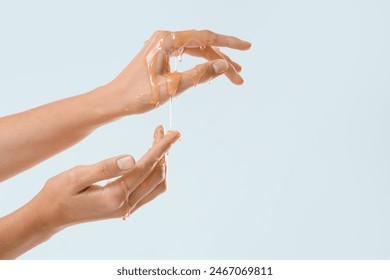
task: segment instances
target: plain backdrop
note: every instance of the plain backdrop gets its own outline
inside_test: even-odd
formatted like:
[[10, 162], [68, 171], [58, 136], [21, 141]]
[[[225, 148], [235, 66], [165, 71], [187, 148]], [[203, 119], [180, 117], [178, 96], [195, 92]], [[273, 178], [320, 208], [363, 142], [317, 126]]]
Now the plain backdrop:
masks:
[[[21, 259], [388, 259], [390, 255], [390, 189], [389, 107], [390, 103], [390, 2], [386, 0], [270, 1], [73, 1], [0, 1], [0, 114], [4, 116], [59, 99], [86, 92], [110, 81], [128, 64], [155, 30], [208, 29], [252, 41], [254, 47], [248, 52], [225, 50], [232, 58], [243, 65], [244, 86], [234, 86], [224, 77], [190, 90], [173, 102], [173, 128], [181, 131], [183, 138], [169, 153], [169, 191], [139, 211], [125, 222], [119, 219], [79, 225], [62, 231], [47, 242], [25, 254]], [[169, 121], [169, 108], [167, 104], [150, 113], [125, 118], [101, 128], [76, 146], [13, 178], [0, 184], [0, 215], [6, 215], [26, 203], [41, 189], [47, 179], [76, 165], [93, 163], [112, 156], [129, 153], [138, 158], [150, 147], [154, 127], [161, 123], [167, 126]], [[185, 56], [178, 70], [187, 69], [203, 61]]]

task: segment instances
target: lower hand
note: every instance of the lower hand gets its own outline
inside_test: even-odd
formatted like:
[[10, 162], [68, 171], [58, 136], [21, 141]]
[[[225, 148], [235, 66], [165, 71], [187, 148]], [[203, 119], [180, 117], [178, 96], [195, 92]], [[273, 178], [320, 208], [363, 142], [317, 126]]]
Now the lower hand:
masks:
[[[74, 224], [112, 218], [120, 218], [132, 213], [141, 206], [155, 198], [166, 190], [166, 163], [165, 156], [171, 145], [181, 137], [177, 131], [171, 131], [164, 135], [164, 129], [160, 126], [155, 130], [153, 147], [137, 162], [130, 156], [120, 156], [104, 160], [96, 164], [90, 165], [78, 166], [49, 179], [42, 190], [31, 202], [42, 223], [42, 228], [49, 228], [55, 231]], [[103, 187], [96, 184], [96, 182], [113, 178], [119, 178]]]

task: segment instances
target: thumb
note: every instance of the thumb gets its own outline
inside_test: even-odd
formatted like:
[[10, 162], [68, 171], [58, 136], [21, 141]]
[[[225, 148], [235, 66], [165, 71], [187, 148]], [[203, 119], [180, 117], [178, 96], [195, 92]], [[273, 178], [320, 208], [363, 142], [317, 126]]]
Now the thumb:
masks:
[[92, 165], [79, 166], [73, 169], [73, 175], [77, 181], [77, 187], [82, 189], [95, 183], [100, 181], [110, 179], [122, 175], [127, 172], [131, 170], [135, 165], [135, 161], [133, 157], [129, 155], [123, 155], [107, 159]]
[[228, 70], [229, 66], [225, 59], [217, 59], [212, 61], [204, 63], [205, 64], [200, 64], [193, 68], [182, 73], [181, 81], [178, 87], [178, 92], [180, 93], [186, 90], [191, 87], [198, 85], [199, 83], [203, 83], [215, 78], [223, 73]]

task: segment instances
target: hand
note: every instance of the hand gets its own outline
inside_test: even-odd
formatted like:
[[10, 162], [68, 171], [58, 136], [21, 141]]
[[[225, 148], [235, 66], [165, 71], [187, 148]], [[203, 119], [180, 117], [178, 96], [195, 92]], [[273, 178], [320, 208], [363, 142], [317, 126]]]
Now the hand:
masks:
[[[239, 39], [235, 37], [218, 34], [207, 30], [198, 31], [194, 30], [176, 32], [164, 31], [156, 31], [149, 40], [145, 42], [144, 47], [128, 66], [123, 70], [121, 74], [108, 85], [110, 91], [119, 92], [121, 97], [117, 99], [126, 106], [127, 114], [133, 114], [146, 112], [166, 102], [171, 96], [175, 96], [196, 85], [210, 80], [224, 73], [234, 84], [242, 84], [244, 81], [239, 73], [243, 69], [239, 64], [233, 61], [217, 47], [227, 47], [239, 50], [246, 50], [251, 47], [251, 43]], [[171, 72], [170, 65], [170, 57], [175, 56], [181, 57], [182, 54], [186, 54], [199, 57], [204, 57], [208, 62], [181, 73], [177, 72]]]
[[[56, 231], [71, 225], [86, 222], [112, 218], [118, 218], [126, 216], [165, 191], [166, 163], [165, 156], [171, 145], [179, 139], [180, 135], [177, 131], [171, 131], [164, 135], [164, 129], [160, 126], [155, 129], [153, 146], [136, 164], [132, 156], [121, 156], [108, 159], [93, 165], [78, 166], [62, 173], [48, 180], [41, 192], [34, 198], [32, 202], [44, 228], [52, 228]], [[118, 177], [119, 178], [103, 187], [95, 184], [100, 181]]]

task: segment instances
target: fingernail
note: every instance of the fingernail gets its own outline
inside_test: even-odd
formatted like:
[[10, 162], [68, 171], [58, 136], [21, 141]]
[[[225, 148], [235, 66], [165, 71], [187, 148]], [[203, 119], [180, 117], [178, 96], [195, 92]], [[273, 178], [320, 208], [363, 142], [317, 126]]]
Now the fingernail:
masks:
[[225, 72], [228, 68], [228, 63], [227, 65], [226, 61], [222, 60], [218, 60], [212, 64], [213, 70], [214, 68], [215, 73], [217, 73], [217, 74]]
[[119, 168], [119, 169], [124, 171], [127, 170], [131, 169], [135, 164], [135, 163], [134, 159], [130, 156], [126, 156], [126, 157], [121, 158], [117, 160], [117, 165]]

